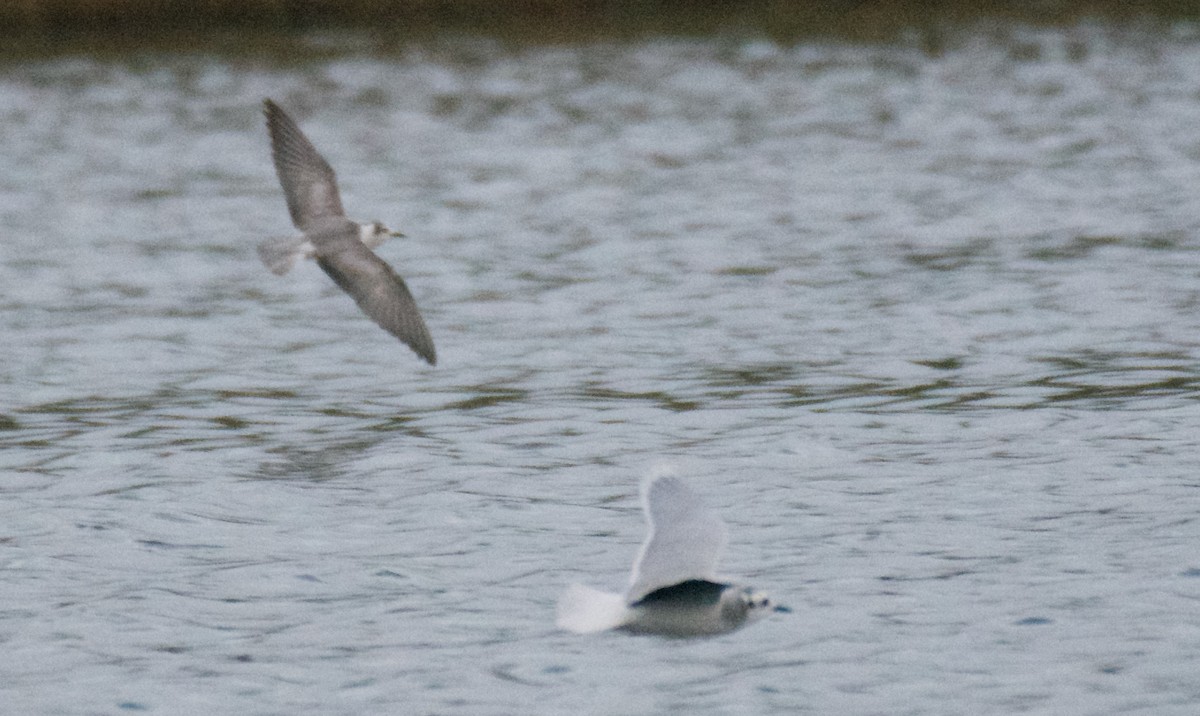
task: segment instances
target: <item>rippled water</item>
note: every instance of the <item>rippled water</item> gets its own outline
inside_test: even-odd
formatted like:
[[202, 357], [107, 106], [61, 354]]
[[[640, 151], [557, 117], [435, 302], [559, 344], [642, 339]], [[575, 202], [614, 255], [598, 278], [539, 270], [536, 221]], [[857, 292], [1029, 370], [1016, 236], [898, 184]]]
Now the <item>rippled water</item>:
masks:
[[[529, 48], [467, 38], [394, 44], [355, 35], [307, 36], [288, 57], [200, 48], [10, 60], [0, 75], [0, 331], [0, 491], [0, 701], [10, 713], [815, 713], [1191, 713], [1200, 699], [1200, 576], [1197, 457], [1200, 451], [1200, 28], [1091, 24], [1060, 29], [974, 28], [932, 53], [920, 39], [879, 46], [815, 40], [784, 46], [753, 38], [653, 39]], [[659, 462], [674, 463], [732, 528], [726, 569], [795, 609], [727, 636], [694, 642], [556, 632], [553, 602], [571, 580], [619, 589], [642, 535], [637, 481]], [[335, 167], [352, 217], [383, 220], [409, 234], [378, 251], [407, 278], [437, 342], [440, 365], [430, 369], [372, 323], [311, 263], [282, 279], [266, 273], [253, 252], [259, 238], [290, 231], [258, 108], [267, 95], [289, 108]]]

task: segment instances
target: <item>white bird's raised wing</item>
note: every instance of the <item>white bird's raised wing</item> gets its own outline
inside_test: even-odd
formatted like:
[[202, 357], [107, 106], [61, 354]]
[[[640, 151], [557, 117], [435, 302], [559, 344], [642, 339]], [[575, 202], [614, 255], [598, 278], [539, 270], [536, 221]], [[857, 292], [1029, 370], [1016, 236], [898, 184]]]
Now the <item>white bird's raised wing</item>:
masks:
[[668, 476], [656, 478], [646, 484], [644, 491], [644, 507], [649, 525], [649, 534], [635, 561], [630, 585], [625, 595], [626, 603], [633, 604], [655, 590], [692, 579], [716, 581], [715, 568], [727, 541], [727, 533], [723, 521], [705, 508], [697, 495], [679, 478]]

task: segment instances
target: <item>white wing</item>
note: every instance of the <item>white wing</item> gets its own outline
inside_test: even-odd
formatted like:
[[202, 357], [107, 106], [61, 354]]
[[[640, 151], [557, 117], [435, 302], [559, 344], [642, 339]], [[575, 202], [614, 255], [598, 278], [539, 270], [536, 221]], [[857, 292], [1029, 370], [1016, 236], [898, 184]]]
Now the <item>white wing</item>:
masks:
[[622, 626], [628, 617], [627, 610], [621, 595], [604, 592], [577, 583], [570, 585], [557, 604], [556, 624], [559, 628], [581, 634], [595, 633]]
[[681, 479], [674, 477], [658, 477], [647, 483], [644, 493], [644, 507], [649, 524], [649, 534], [635, 561], [630, 585], [624, 598], [630, 605], [656, 590], [692, 579], [716, 580], [715, 568], [726, 543], [726, 529], [722, 520], [706, 509], [696, 494]]

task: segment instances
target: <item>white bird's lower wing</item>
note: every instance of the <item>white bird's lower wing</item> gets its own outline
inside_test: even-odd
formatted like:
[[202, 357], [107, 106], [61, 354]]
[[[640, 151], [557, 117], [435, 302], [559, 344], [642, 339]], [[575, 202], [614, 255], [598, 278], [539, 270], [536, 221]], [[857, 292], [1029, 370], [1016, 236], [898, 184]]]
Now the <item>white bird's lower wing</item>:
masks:
[[582, 634], [594, 633], [616, 628], [625, 624], [629, 616], [629, 612], [621, 595], [602, 591], [576, 583], [569, 586], [558, 601], [556, 623], [559, 628], [569, 631]]

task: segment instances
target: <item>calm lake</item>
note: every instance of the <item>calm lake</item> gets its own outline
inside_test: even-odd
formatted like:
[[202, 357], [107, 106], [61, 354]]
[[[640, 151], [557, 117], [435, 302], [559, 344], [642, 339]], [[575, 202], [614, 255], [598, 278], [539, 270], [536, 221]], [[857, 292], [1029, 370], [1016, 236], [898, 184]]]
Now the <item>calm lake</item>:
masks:
[[[476, 37], [394, 40], [352, 31], [278, 37], [266, 52], [224, 44], [0, 57], [0, 712], [16, 714], [1196, 714], [1200, 688], [1200, 24], [1091, 22], [1049, 28], [981, 24], [929, 43], [919, 36], [868, 44], [825, 38], [782, 43], [752, 34], [690, 38], [656, 36], [536, 45]], [[692, 641], [556, 630], [554, 602], [571, 581], [619, 591], [644, 533], [638, 482], [670, 464], [730, 526], [724, 569], [793, 609], [719, 638]], [[411, 287], [439, 350], [434, 369], [368, 320], [312, 261], [279, 278], [258, 263], [257, 241], [292, 232], [260, 112], [264, 96], [286, 107], [337, 171], [350, 217], [381, 220], [407, 234], [377, 249]]]

